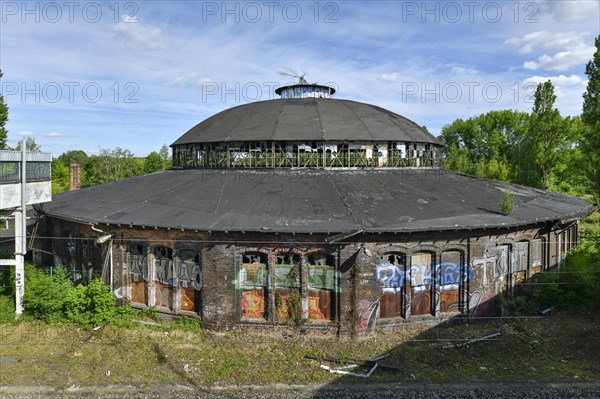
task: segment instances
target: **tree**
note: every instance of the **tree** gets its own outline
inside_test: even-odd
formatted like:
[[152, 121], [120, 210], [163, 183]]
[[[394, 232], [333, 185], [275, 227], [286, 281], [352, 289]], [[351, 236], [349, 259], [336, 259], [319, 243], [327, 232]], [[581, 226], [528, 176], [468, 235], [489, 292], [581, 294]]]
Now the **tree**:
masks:
[[582, 150], [588, 161], [588, 167], [586, 171], [596, 197], [596, 201], [600, 200], [600, 34], [595, 40], [595, 44], [596, 50], [592, 58], [588, 63], [585, 70], [588, 80], [586, 91], [583, 96], [584, 100], [583, 105], [582, 119], [585, 125], [582, 143]]
[[442, 132], [439, 139], [446, 144], [444, 167], [448, 169], [485, 177], [511, 181], [518, 181], [523, 163], [522, 156], [523, 152], [521, 146], [528, 125], [529, 115], [525, 113], [509, 110], [493, 111], [465, 120], [458, 119], [442, 128]]
[[531, 145], [531, 150], [535, 157], [535, 162], [536, 168], [539, 174], [538, 186], [548, 189], [551, 183], [552, 171], [556, 161], [559, 147], [565, 140], [563, 128], [563, 121], [558, 110], [554, 106], [556, 98], [553, 85], [549, 79], [548, 81], [538, 84], [535, 91], [533, 108], [530, 123], [529, 138]]
[[[6, 149], [7, 131], [4, 126], [8, 120], [8, 108], [4, 102], [3, 96], [0, 93], [0, 149]], [[0, 79], [3, 75], [1, 69], [0, 71]]]
[[133, 153], [129, 150], [116, 147], [115, 150], [99, 148], [99, 155], [89, 157], [85, 167], [85, 171], [87, 179], [86, 185], [94, 185], [121, 180], [127, 178], [139, 175], [143, 172], [137, 163]]
[[172, 160], [168, 146], [164, 143], [158, 154], [159, 154], [163, 163], [163, 169], [168, 169], [172, 167]]
[[144, 167], [145, 173], [151, 173], [164, 170], [164, 163], [161, 157], [157, 152], [153, 151], [145, 158]]
[[[28, 137], [25, 139], [26, 145], [26, 151], [33, 152], [37, 152], [41, 151], [41, 146], [36, 143], [34, 138], [32, 137]], [[18, 141], [17, 146], [15, 148], [16, 151], [21, 151], [22, 147], [22, 141]]]

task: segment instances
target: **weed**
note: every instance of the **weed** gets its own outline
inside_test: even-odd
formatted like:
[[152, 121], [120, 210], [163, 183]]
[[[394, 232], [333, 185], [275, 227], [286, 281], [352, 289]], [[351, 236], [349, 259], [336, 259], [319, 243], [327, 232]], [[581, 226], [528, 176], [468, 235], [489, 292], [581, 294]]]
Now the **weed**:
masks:
[[498, 203], [499, 209], [502, 214], [507, 215], [511, 214], [516, 208], [516, 205], [514, 201], [514, 197], [511, 191], [510, 190], [506, 190], [503, 195], [503, 199]]

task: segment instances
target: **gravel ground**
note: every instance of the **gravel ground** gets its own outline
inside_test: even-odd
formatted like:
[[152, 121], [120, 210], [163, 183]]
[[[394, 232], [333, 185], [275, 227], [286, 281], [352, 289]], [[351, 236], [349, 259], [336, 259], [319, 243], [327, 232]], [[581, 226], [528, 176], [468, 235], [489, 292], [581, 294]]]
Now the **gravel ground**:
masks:
[[330, 398], [334, 399], [351, 398], [402, 398], [413, 399], [428, 398], [451, 399], [478, 398], [489, 399], [551, 399], [600, 398], [600, 383], [556, 384], [523, 383], [503, 384], [491, 384], [476, 382], [468, 384], [442, 384], [438, 385], [412, 384], [344, 384], [317, 386], [291, 386], [283, 385], [240, 387], [219, 387], [192, 391], [190, 387], [176, 386], [157, 386], [140, 389], [133, 387], [72, 388], [63, 392], [54, 391], [49, 387], [0, 387], [0, 398], [21, 399], [63, 399], [167, 399], [260, 398], [264, 399], [311, 398]]

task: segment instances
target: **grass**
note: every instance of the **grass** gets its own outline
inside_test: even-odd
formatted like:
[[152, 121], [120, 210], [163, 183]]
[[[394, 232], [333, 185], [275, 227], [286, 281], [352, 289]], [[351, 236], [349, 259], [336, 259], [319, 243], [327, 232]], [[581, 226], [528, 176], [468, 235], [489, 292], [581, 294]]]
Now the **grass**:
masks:
[[[178, 383], [196, 386], [242, 384], [299, 383], [328, 383], [341, 379], [319, 368], [320, 361], [307, 359], [306, 356], [326, 356], [350, 359], [367, 359], [383, 354], [390, 355], [382, 362], [400, 367], [397, 371], [377, 370], [368, 382], [460, 382], [483, 381], [493, 382], [524, 381], [553, 382], [600, 381], [600, 336], [600, 314], [574, 315], [559, 314], [546, 317], [496, 319], [472, 324], [457, 323], [411, 335], [406, 332], [381, 332], [374, 336], [355, 340], [325, 336], [288, 335], [236, 331], [218, 333], [186, 328], [179, 329], [154, 328], [143, 326], [127, 329], [108, 326], [94, 332], [85, 331], [71, 325], [46, 324], [32, 321], [0, 325], [0, 385], [49, 385], [61, 388], [72, 386], [131, 384], [143, 387], [161, 383], [173, 384]], [[459, 348], [444, 349], [443, 346], [486, 335], [500, 331], [498, 339]], [[353, 380], [350, 376], [341, 380]]]

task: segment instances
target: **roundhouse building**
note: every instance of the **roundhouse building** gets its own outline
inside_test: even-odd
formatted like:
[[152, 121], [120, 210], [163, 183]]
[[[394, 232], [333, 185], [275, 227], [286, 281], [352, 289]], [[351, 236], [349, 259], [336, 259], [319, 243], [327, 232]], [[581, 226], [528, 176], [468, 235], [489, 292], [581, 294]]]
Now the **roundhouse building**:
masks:
[[[594, 209], [581, 199], [536, 189], [439, 170], [442, 144], [419, 125], [397, 114], [374, 105], [332, 98], [334, 88], [303, 82], [277, 89], [280, 99], [252, 103], [225, 110], [199, 123], [173, 143], [173, 169], [57, 195], [37, 211], [46, 219], [43, 245], [55, 264], [67, 265], [76, 281], [86, 282], [94, 275], [102, 276], [118, 297], [136, 307], [155, 307], [165, 314], [199, 316], [207, 327], [261, 326], [288, 323], [350, 331], [370, 331], [377, 326], [408, 325], [414, 321], [434, 323], [456, 315], [478, 316], [490, 311], [489, 300], [499, 293], [512, 297], [528, 287], [525, 282], [540, 271], [557, 267], [570, 248], [578, 243], [578, 221]], [[512, 192], [516, 209], [506, 216], [498, 206], [507, 190]]]

